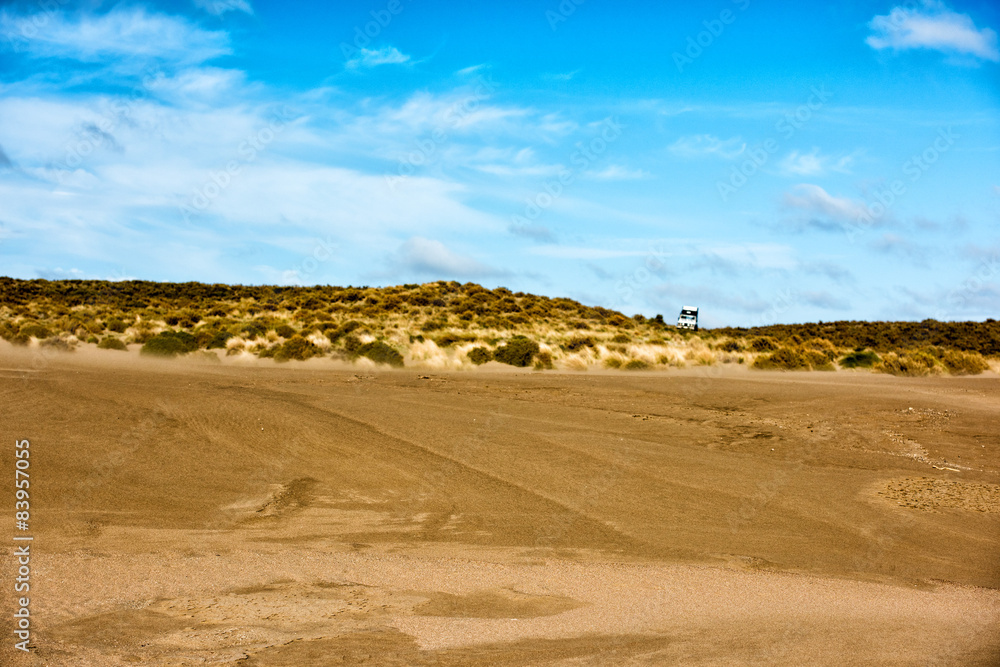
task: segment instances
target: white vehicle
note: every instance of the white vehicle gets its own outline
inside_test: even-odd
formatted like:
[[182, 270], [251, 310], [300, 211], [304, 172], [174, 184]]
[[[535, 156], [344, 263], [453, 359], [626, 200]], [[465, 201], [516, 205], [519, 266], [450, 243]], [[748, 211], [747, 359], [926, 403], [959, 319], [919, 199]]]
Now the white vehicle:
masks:
[[682, 309], [677, 322], [677, 328], [682, 329], [690, 329], [696, 331], [698, 330], [698, 313], [699, 309], [696, 307], [684, 306]]

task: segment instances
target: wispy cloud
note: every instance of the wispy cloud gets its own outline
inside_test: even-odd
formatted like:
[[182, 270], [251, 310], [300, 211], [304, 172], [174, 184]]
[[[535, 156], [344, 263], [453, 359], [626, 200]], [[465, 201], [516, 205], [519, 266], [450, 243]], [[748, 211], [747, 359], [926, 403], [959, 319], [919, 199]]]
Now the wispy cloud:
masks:
[[818, 148], [814, 148], [809, 153], [802, 153], [797, 150], [793, 150], [780, 161], [779, 168], [785, 175], [804, 176], [814, 176], [823, 175], [831, 171], [847, 174], [851, 172], [851, 167], [855, 159], [853, 154], [837, 156], [829, 155], [823, 155]]
[[873, 48], [879, 50], [890, 48], [897, 51], [912, 49], [929, 49], [951, 54], [958, 54], [995, 62], [1000, 61], [996, 32], [988, 28], [978, 29], [969, 15], [956, 13], [940, 2], [926, 1], [920, 9], [894, 7], [888, 15], [875, 16], [869, 24], [872, 32], [865, 42]]
[[786, 208], [798, 213], [797, 224], [803, 228], [809, 227], [829, 231], [841, 230], [846, 225], [854, 224], [864, 216], [871, 216], [864, 202], [832, 195], [819, 186], [811, 184], [799, 184], [784, 195], [784, 204]]
[[712, 155], [726, 159], [734, 159], [743, 153], [746, 148], [746, 143], [742, 141], [740, 137], [734, 137], [724, 140], [710, 134], [699, 134], [679, 138], [675, 143], [670, 146], [670, 151], [676, 155], [687, 158], [699, 157]]
[[192, 0], [195, 6], [213, 15], [219, 16], [231, 11], [243, 12], [251, 15], [254, 13], [251, 4], [246, 0]]
[[[26, 53], [39, 58], [56, 57], [88, 62], [125, 58], [155, 59], [185, 63], [197, 63], [230, 53], [229, 37], [225, 32], [205, 30], [181, 17], [146, 12], [143, 8], [116, 8], [103, 15], [85, 14], [72, 19], [61, 13], [53, 13], [42, 16], [39, 24], [45, 26], [18, 47]], [[0, 34], [15, 43], [23, 39], [21, 28], [24, 21], [33, 21], [35, 16], [21, 16], [5, 11], [0, 17]]]
[[630, 180], [639, 180], [649, 177], [648, 173], [640, 169], [629, 169], [620, 165], [613, 164], [608, 166], [603, 170], [585, 173], [587, 177], [592, 179], [613, 181]]
[[349, 69], [372, 68], [383, 65], [394, 64], [405, 64], [411, 61], [411, 57], [399, 51], [396, 47], [388, 46], [378, 49], [370, 49], [364, 48], [360, 49], [355, 57], [348, 61], [345, 66]]
[[470, 257], [456, 254], [439, 241], [418, 237], [412, 237], [403, 243], [396, 252], [393, 263], [400, 267], [416, 273], [437, 276], [472, 277], [483, 277], [500, 275], [504, 273]]

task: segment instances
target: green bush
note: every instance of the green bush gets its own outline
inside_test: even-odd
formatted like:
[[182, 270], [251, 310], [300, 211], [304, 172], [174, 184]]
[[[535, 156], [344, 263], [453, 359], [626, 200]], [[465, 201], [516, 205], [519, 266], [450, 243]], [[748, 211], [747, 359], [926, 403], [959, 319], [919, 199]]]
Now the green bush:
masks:
[[495, 360], [507, 364], [520, 367], [525, 367], [530, 365], [534, 357], [540, 350], [538, 343], [523, 336], [515, 336], [507, 343], [497, 348], [494, 354]]
[[610, 357], [605, 360], [604, 364], [607, 368], [611, 368], [618, 369], [622, 367], [623, 363], [620, 358], [616, 357]]
[[289, 339], [295, 336], [297, 332], [294, 328], [287, 324], [283, 324], [275, 327], [275, 332], [280, 336], [284, 338]]
[[52, 336], [52, 332], [46, 327], [40, 324], [28, 324], [21, 327], [19, 332], [20, 334], [39, 339], [45, 339]]
[[779, 349], [779, 344], [772, 338], [768, 336], [753, 337], [749, 342], [750, 349], [756, 352], [771, 352]]
[[213, 331], [209, 330], [201, 334], [197, 335], [199, 346], [208, 349], [212, 349], [225, 348], [227, 341], [233, 336], [229, 332], [222, 330]]
[[631, 341], [631, 337], [629, 335], [622, 333], [618, 333], [612, 338], [612, 342], [617, 343], [628, 343]]
[[434, 340], [439, 347], [448, 347], [456, 343], [468, 342], [472, 342], [476, 341], [478, 337], [474, 334], [466, 334], [446, 333]]
[[274, 349], [273, 356], [276, 361], [281, 362], [292, 360], [304, 360], [322, 354], [322, 349], [310, 341], [297, 335], [290, 338], [281, 345]]
[[30, 342], [30, 338], [27, 334], [20, 333], [11, 337], [10, 341], [13, 345], [20, 346], [27, 346]]
[[422, 331], [427, 332], [438, 330], [443, 328], [447, 326], [447, 322], [440, 320], [429, 320], [424, 322], [421, 328]]
[[640, 359], [631, 359], [621, 367], [625, 370], [644, 370], [649, 368], [649, 363]]
[[730, 353], [742, 351], [744, 347], [737, 339], [727, 339], [717, 345], [716, 348], [725, 352], [730, 352]]
[[333, 342], [335, 342], [341, 338], [363, 326], [363, 324], [356, 320], [350, 320], [337, 328], [336, 330], [331, 333], [327, 333], [328, 338]]
[[595, 342], [590, 336], [577, 336], [566, 342], [565, 347], [568, 351], [574, 352], [583, 348], [588, 347], [592, 348], [595, 347]]
[[363, 356], [377, 363], [387, 364], [393, 367], [400, 368], [404, 366], [404, 361], [403, 357], [397, 350], [385, 343], [380, 341], [374, 341], [360, 346], [357, 351], [358, 356]]
[[113, 318], [108, 320], [105, 324], [105, 328], [109, 331], [116, 333], [124, 333], [127, 327], [125, 321], [119, 318]]
[[880, 361], [879, 356], [874, 352], [870, 350], [855, 350], [841, 359], [838, 363], [841, 367], [848, 368], [871, 368]]
[[480, 346], [472, 349], [468, 352], [468, 357], [473, 364], [480, 365], [492, 361], [494, 357], [493, 353], [489, 348]]
[[809, 370], [809, 364], [804, 355], [799, 351], [792, 348], [780, 348], [769, 354], [755, 359], [752, 368], [767, 370]]
[[165, 331], [147, 339], [140, 350], [141, 354], [148, 355], [172, 357], [194, 351], [198, 348], [196, 339], [192, 334], [182, 331]]
[[103, 349], [127, 351], [127, 345], [119, 339], [112, 336], [107, 336], [98, 343], [98, 348]]
[[252, 321], [242, 326], [242, 332], [246, 334], [249, 339], [260, 337], [266, 335], [267, 331], [266, 327], [258, 321]]

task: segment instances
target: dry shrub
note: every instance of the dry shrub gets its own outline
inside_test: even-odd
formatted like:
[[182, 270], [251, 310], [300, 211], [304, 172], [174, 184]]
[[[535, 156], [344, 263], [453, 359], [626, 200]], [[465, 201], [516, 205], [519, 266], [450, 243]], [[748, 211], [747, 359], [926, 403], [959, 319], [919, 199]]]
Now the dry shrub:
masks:
[[975, 375], [991, 369], [986, 360], [977, 352], [964, 352], [953, 350], [941, 351], [939, 358], [942, 364], [948, 372], [954, 375]]
[[594, 340], [588, 336], [577, 336], [567, 341], [565, 345], [566, 351], [575, 352], [583, 348], [588, 347], [593, 348], [595, 345]]
[[553, 369], [553, 363], [552, 354], [548, 351], [539, 351], [535, 357], [535, 361], [534, 366], [535, 370]]
[[649, 363], [641, 359], [631, 359], [621, 367], [625, 370], [645, 370], [651, 367]]
[[924, 376], [934, 372], [939, 372], [935, 358], [931, 355], [921, 351], [909, 351], [902, 354], [890, 352], [883, 355], [880, 362], [874, 366], [875, 371], [902, 376]]
[[761, 336], [750, 339], [749, 344], [750, 349], [755, 352], [770, 352], [778, 350], [780, 346], [776, 340], [768, 336]]
[[782, 347], [769, 354], [757, 357], [751, 367], [764, 370], [808, 370], [810, 366], [806, 358], [800, 351], [793, 348]]
[[806, 362], [810, 365], [813, 370], [826, 371], [834, 371], [835, 369], [829, 357], [822, 352], [814, 349], [808, 349], [803, 352]]

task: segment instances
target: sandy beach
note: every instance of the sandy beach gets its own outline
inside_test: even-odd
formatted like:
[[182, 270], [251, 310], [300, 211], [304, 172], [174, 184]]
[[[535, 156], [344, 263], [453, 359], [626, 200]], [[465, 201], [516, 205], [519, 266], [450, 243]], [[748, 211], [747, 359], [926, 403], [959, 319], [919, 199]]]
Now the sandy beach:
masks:
[[[864, 372], [788, 373], [712, 368], [630, 373], [533, 372], [486, 366], [477, 372], [367, 371], [334, 368], [329, 362], [254, 365], [141, 359], [137, 354], [101, 351], [49, 356], [0, 347], [0, 429], [7, 441], [2, 458], [13, 469], [14, 439], [30, 439], [32, 482], [32, 614], [34, 651], [18, 665], [333, 665], [605, 665], [693, 664], [698, 665], [996, 665], [1000, 659], [1000, 382], [997, 376], [901, 378]], [[13, 549], [3, 549], [2, 587], [12, 591]], [[3, 501], [13, 508], [13, 486], [4, 484]], [[9, 638], [0, 655], [13, 656]]]

